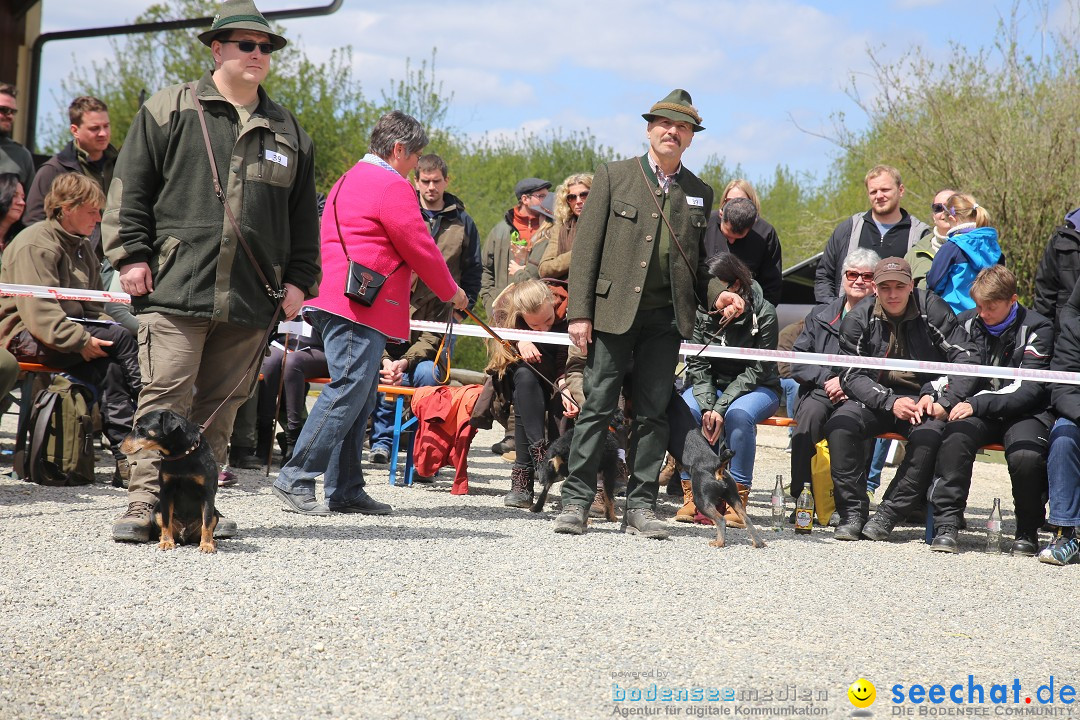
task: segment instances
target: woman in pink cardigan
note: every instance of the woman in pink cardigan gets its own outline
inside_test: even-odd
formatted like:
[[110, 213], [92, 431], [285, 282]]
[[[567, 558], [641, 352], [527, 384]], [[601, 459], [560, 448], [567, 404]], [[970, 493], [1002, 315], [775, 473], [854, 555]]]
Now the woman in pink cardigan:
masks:
[[[372, 132], [367, 155], [338, 180], [328, 196], [321, 227], [322, 280], [318, 296], [305, 305], [305, 317], [323, 336], [331, 382], [325, 385], [296, 442], [291, 460], [282, 468], [273, 488], [287, 511], [313, 515], [340, 513], [389, 514], [391, 507], [368, 496], [360, 464], [366, 424], [375, 404], [382, 356], [387, 339], [398, 342], [409, 338], [409, 297], [413, 272], [440, 298], [463, 310], [468, 304], [467, 295], [455, 283], [421, 215], [415, 190], [406, 179], [429, 140], [417, 120], [396, 110], [380, 118]], [[372, 306], [364, 306], [343, 296], [348, 263], [343, 243], [349, 258], [387, 277]], [[316, 501], [315, 478], [323, 474], [325, 502]]]

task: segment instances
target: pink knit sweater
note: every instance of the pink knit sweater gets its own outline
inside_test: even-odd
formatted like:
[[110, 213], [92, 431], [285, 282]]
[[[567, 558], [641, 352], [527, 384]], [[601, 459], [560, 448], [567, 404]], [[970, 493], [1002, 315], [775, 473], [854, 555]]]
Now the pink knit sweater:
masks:
[[[457, 291], [457, 286], [421, 215], [415, 191], [408, 181], [396, 173], [368, 162], [359, 162], [335, 183], [328, 197], [321, 224], [321, 246], [322, 278], [318, 297], [307, 302], [305, 306], [321, 309], [375, 329], [392, 339], [403, 340], [409, 337], [409, 299], [413, 271], [442, 301], [449, 301]], [[339, 240], [334, 207], [335, 197], [338, 224], [350, 258], [388, 277], [373, 306], [365, 307], [346, 298], [343, 293], [347, 269], [347, 261]]]

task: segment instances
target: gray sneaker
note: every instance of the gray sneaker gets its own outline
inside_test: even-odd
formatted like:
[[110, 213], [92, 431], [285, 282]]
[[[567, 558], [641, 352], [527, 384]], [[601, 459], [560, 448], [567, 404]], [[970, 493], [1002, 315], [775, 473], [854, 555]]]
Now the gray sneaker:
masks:
[[655, 512], [650, 508], [635, 508], [624, 511], [622, 530], [629, 534], [641, 535], [647, 538], [661, 540], [669, 538], [669, 532], [665, 524], [657, 518]]
[[217, 524], [212, 536], [216, 539], [230, 539], [235, 537], [238, 532], [238, 525], [234, 520], [221, 516], [219, 512]]
[[153, 505], [149, 503], [138, 501], [129, 502], [126, 512], [114, 524], [112, 528], [113, 541], [145, 543], [150, 541], [152, 523]]
[[318, 502], [314, 494], [309, 495], [294, 494], [281, 489], [275, 485], [271, 487], [274, 495], [281, 499], [284, 505], [283, 510], [300, 514], [311, 515], [330, 515], [330, 510], [325, 503]]
[[555, 521], [554, 532], [560, 534], [567, 534], [580, 535], [584, 533], [586, 528], [588, 517], [588, 505], [565, 505], [561, 513], [557, 516]]
[[389, 515], [392, 511], [392, 507], [388, 504], [377, 501], [369, 495], [361, 488], [358, 495], [351, 500], [345, 503], [340, 503], [328, 502], [327, 506], [330, 511], [336, 513], [364, 514], [369, 515]]

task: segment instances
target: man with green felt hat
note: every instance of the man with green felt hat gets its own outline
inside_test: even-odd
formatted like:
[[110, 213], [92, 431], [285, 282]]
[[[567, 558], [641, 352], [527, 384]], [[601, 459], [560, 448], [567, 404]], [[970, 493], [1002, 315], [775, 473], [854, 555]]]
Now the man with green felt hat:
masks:
[[[225, 0], [210, 28], [197, 36], [211, 51], [215, 68], [197, 81], [165, 88], [149, 98], [136, 115], [117, 159], [102, 223], [103, 246], [139, 321], [140, 363], [144, 383], [135, 417], [157, 410], [173, 410], [199, 425], [215, 417], [203, 433], [223, 466], [236, 411], [256, 384], [263, 335], [280, 304], [282, 319], [295, 318], [305, 299], [316, 295], [320, 276], [319, 223], [314, 184], [314, 151], [312, 141], [291, 112], [272, 100], [261, 86], [270, 69], [271, 55], [286, 46], [286, 40], [275, 32], [251, 0]], [[141, 450], [130, 456], [129, 509], [111, 528], [116, 541], [146, 542], [151, 533], [151, 517], [160, 489], [161, 455]], [[221, 519], [216, 534], [235, 534], [235, 524]]]
[[725, 284], [709, 276], [702, 243], [714, 190], [682, 165], [681, 159], [695, 133], [705, 129], [688, 92], [677, 88], [644, 112], [648, 150], [640, 157], [602, 164], [596, 171], [589, 197], [579, 221], [569, 278], [568, 329], [573, 344], [588, 355], [584, 381], [585, 401], [576, 424], [562, 496], [563, 511], [555, 521], [555, 533], [584, 533], [589, 507], [595, 495], [598, 464], [606, 431], [627, 375], [631, 375], [633, 418], [628, 456], [633, 459], [622, 528], [627, 532], [661, 540], [669, 535], [664, 524], [655, 516], [659, 472], [669, 441], [667, 414], [681, 338], [691, 338], [698, 306], [720, 308]]

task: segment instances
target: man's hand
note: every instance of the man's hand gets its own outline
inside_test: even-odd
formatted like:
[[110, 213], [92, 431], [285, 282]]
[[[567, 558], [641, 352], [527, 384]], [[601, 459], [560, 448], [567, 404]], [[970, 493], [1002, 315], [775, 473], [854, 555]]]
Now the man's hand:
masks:
[[514, 276], [518, 273], [525, 269], [525, 265], [522, 265], [512, 260], [511, 260], [509, 264], [508, 273], [510, 277]]
[[839, 403], [847, 400], [846, 394], [842, 389], [840, 381], [838, 377], [833, 377], [826, 381], [824, 385], [824, 390], [832, 403]]
[[721, 312], [725, 320], [731, 320], [737, 317], [743, 313], [745, 309], [745, 301], [739, 294], [729, 291], [723, 291], [717, 298], [715, 305], [715, 309]]
[[587, 352], [587, 347], [588, 343], [592, 342], [592, 324], [591, 320], [572, 320], [568, 326], [568, 333], [572, 343], [582, 352]]
[[580, 412], [580, 404], [576, 398], [572, 398], [571, 392], [564, 382], [560, 380], [557, 386], [559, 390], [563, 408], [564, 417], [571, 419], [577, 417]]
[[948, 418], [950, 421], [961, 420], [973, 416], [973, 409], [970, 403], [966, 402], [960, 402], [952, 408]]
[[917, 420], [912, 420], [912, 424], [917, 424], [927, 417], [938, 419], [944, 419], [946, 415], [944, 408], [934, 400], [933, 396], [929, 395], [922, 395], [918, 402], [918, 408], [919, 416]]
[[534, 343], [522, 340], [518, 342], [518, 353], [526, 362], [535, 363], [539, 362], [542, 358], [542, 354]]
[[723, 428], [724, 419], [721, 414], [712, 410], [704, 412], [702, 416], [702, 433], [710, 445], [716, 445]]
[[380, 384], [389, 385], [400, 385], [405, 371], [408, 366], [408, 361], [404, 359], [396, 360], [384, 359], [380, 371]]
[[282, 301], [282, 310], [286, 320], [290, 320], [296, 317], [299, 313], [305, 297], [305, 293], [298, 287], [290, 283], [284, 283], [285, 296]]
[[122, 266], [119, 271], [121, 289], [132, 296], [141, 296], [153, 292], [153, 284], [152, 275], [147, 262], [137, 262]]
[[108, 353], [105, 349], [113, 344], [111, 341], [107, 341], [94, 337], [90, 337], [89, 342], [80, 350], [80, 354], [84, 361], [88, 362], [100, 358], [107, 357]]
[[895, 399], [892, 409], [894, 416], [901, 421], [908, 421], [914, 423], [921, 421], [921, 414], [918, 402], [909, 397], [902, 396]]
[[[468, 308], [469, 304], [468, 296], [462, 288], [458, 287], [457, 291], [450, 302], [451, 302], [457, 311], [462, 311]], [[464, 315], [458, 318], [463, 319]]]

